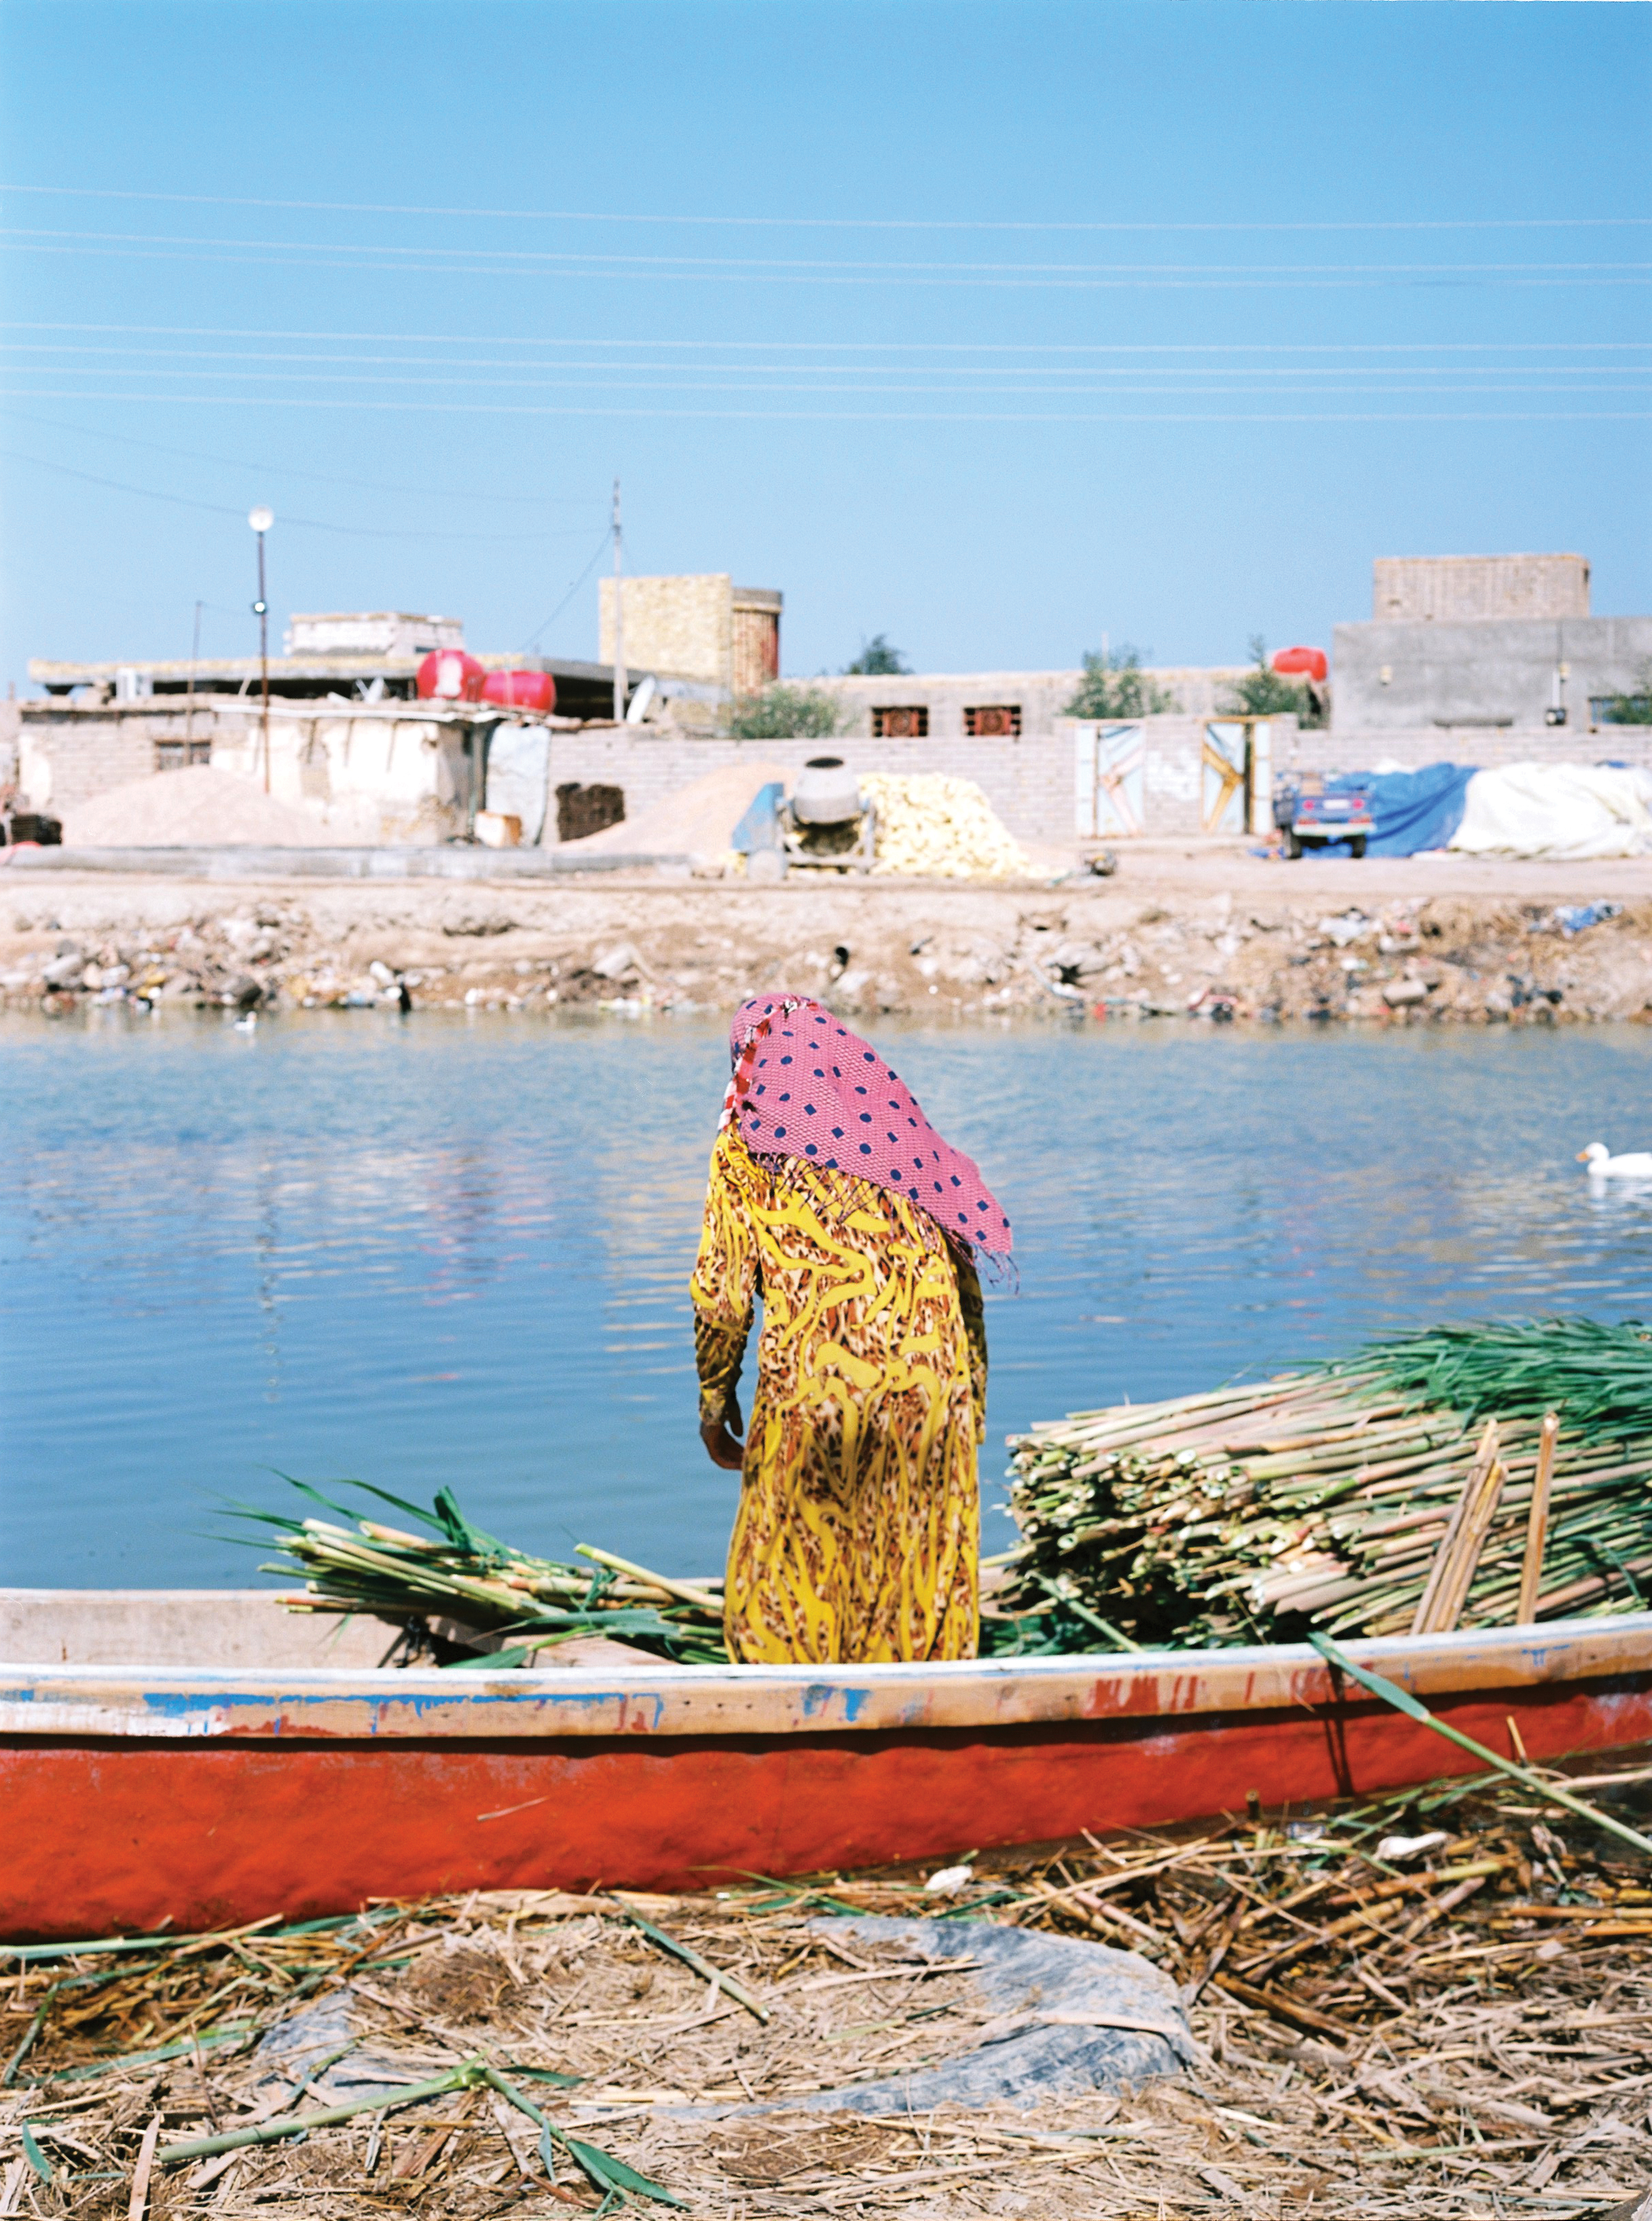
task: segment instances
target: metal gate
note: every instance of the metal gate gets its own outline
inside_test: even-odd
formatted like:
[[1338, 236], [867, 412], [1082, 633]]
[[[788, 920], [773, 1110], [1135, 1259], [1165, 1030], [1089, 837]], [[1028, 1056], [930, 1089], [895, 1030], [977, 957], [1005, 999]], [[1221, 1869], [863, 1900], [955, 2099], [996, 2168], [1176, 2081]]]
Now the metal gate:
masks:
[[1142, 832], [1144, 824], [1145, 734], [1140, 723], [1110, 724], [1086, 723], [1075, 728], [1075, 830], [1079, 838], [1130, 836]]
[[1201, 772], [1201, 829], [1206, 834], [1266, 834], [1271, 827], [1272, 806], [1271, 722], [1264, 717], [1210, 720], [1205, 726]]
[[1201, 776], [1201, 828], [1205, 835], [1242, 834], [1247, 829], [1249, 741], [1248, 722], [1239, 719], [1207, 721], [1205, 728]]

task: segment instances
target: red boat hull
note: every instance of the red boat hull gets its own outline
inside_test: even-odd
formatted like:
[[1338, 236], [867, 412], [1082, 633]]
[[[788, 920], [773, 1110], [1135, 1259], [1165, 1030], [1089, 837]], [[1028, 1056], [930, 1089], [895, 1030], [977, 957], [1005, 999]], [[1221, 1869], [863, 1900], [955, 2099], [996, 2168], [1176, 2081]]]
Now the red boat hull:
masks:
[[[0, 1674], [0, 1723], [11, 1731], [0, 1736], [0, 1809], [5, 1815], [0, 1931], [15, 1939], [104, 1935], [170, 1924], [178, 1931], [355, 1909], [367, 1899], [497, 1887], [699, 1889], [734, 1877], [851, 1868], [1234, 1811], [1254, 1792], [1270, 1808], [1373, 1792], [1469, 1770], [1473, 1762], [1424, 1726], [1336, 1680], [1313, 1653], [1282, 1650], [1036, 1662], [1038, 1667], [829, 1669], [820, 1675], [667, 1668], [625, 1690], [594, 1674], [469, 1676], [338, 1674], [248, 1686], [261, 1678], [123, 1674]], [[1652, 1622], [1352, 1646], [1360, 1661], [1406, 1682], [1440, 1715], [1496, 1751], [1511, 1753], [1511, 1719], [1534, 1760], [1652, 1740]]]

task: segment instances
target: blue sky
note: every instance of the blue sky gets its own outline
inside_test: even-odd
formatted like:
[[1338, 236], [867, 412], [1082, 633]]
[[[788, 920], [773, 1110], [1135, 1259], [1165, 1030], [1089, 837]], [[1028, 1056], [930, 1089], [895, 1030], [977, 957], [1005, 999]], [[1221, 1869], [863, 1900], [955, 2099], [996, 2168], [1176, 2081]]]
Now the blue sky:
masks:
[[1592, 557], [1598, 612], [1652, 610], [1652, 195], [1643, 154], [1652, 82], [1652, 9], [1644, 5], [1048, 0], [9, 0], [0, 16], [5, 241], [3, 677], [24, 687], [27, 658], [186, 654], [197, 599], [208, 654], [253, 649], [251, 504], [269, 503], [272, 610], [404, 607], [461, 615], [473, 645], [591, 655], [610, 483], [623, 479], [629, 568], [720, 571], [785, 591], [787, 670], [838, 668], [875, 631], [930, 670], [1066, 665], [1109, 635], [1172, 663], [1242, 660], [1248, 635], [1327, 643], [1333, 622], [1367, 616], [1374, 554], [1574, 548]]

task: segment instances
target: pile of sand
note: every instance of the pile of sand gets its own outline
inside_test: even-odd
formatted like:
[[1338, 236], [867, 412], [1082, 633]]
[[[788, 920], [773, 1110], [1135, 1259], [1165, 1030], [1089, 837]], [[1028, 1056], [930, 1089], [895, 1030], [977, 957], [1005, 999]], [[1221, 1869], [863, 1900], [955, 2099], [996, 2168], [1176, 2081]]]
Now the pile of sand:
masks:
[[347, 844], [348, 836], [333, 830], [300, 807], [269, 796], [250, 779], [204, 765], [158, 773], [104, 792], [66, 810], [62, 820], [65, 848], [210, 848], [239, 846], [297, 848]]
[[1027, 876], [1034, 867], [997, 816], [979, 786], [974, 781], [940, 773], [900, 774], [867, 773], [859, 784], [876, 810], [874, 872], [880, 875], [910, 875], [936, 878], [998, 878]]
[[764, 762], [742, 762], [707, 773], [642, 813], [563, 847], [587, 852], [634, 854], [723, 856], [729, 853], [735, 827], [760, 789], [773, 780], [790, 785], [791, 775], [785, 766]]

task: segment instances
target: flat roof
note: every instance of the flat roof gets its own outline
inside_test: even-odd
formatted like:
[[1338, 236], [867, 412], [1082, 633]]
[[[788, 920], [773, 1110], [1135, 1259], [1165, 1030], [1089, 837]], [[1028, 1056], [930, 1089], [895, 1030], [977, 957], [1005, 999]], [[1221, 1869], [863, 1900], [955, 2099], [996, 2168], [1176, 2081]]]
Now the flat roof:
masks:
[[[192, 676], [197, 689], [215, 682], [259, 682], [264, 666], [256, 655], [228, 659], [122, 660], [91, 662], [31, 659], [28, 666], [29, 679], [51, 690], [115, 682], [122, 673], [132, 672], [169, 687], [187, 687]], [[412, 679], [424, 657], [363, 654], [319, 654], [269, 657], [268, 668], [272, 680], [320, 680], [378, 677]], [[477, 654], [474, 659], [488, 670], [526, 669], [562, 678], [612, 684], [612, 666], [567, 659], [523, 656], [509, 651]]]

